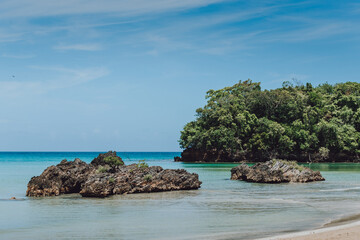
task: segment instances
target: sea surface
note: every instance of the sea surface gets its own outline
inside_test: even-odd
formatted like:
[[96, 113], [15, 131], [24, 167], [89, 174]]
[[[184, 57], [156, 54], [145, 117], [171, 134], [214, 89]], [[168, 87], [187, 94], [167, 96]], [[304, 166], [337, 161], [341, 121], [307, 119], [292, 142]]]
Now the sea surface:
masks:
[[[327, 181], [304, 184], [259, 184], [230, 180], [230, 169], [238, 164], [207, 164], [174, 162], [172, 157], [181, 155], [177, 152], [119, 152], [125, 163], [130, 164], [145, 159], [149, 165], [157, 165], [172, 169], [183, 168], [190, 172], [196, 172], [203, 183], [199, 190], [113, 196], [105, 199], [83, 198], [79, 194], [74, 194], [43, 198], [27, 198], [25, 194], [28, 182], [32, 176], [40, 175], [46, 167], [57, 164], [63, 159], [72, 160], [77, 157], [89, 163], [99, 152], [0, 152], [0, 239], [170, 239], [253, 239], [321, 227], [326, 224], [344, 218], [353, 218], [360, 213], [360, 163], [350, 163], [310, 164], [312, 169], [321, 171]], [[19, 200], [7, 200], [14, 196]]]

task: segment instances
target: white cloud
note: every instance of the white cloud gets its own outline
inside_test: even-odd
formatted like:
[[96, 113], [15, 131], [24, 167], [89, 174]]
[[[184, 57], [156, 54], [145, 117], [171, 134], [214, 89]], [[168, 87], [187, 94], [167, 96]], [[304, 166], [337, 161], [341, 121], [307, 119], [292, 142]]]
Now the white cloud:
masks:
[[1, 97], [17, 97], [25, 95], [30, 95], [46, 93], [52, 91], [71, 87], [89, 82], [103, 77], [108, 74], [108, 70], [104, 68], [76, 69], [65, 68], [59, 67], [47, 67], [31, 66], [32, 69], [43, 71], [42, 75], [46, 76], [48, 72], [49, 77], [43, 77], [43, 79], [35, 80], [16, 80], [16, 79], [5, 81], [0, 81], [0, 92]]
[[0, 30], [0, 43], [3, 42], [13, 42], [17, 41], [21, 39], [22, 33], [12, 33], [5, 31], [1, 29]]
[[99, 44], [73, 44], [71, 45], [60, 45], [54, 46], [54, 49], [59, 50], [71, 50], [88, 51], [97, 51], [102, 50], [102, 46]]
[[157, 56], [159, 53], [157, 50], [153, 49], [154, 50], [150, 50], [145, 53], [152, 56]]
[[320, 23], [315, 23], [311, 26], [303, 27], [286, 32], [281, 32], [267, 37], [265, 41], [274, 41], [295, 42], [308, 41], [312, 40], [328, 38], [329, 37], [348, 33], [352, 33], [358, 26], [351, 23], [341, 22], [322, 22]]
[[21, 59], [26, 59], [33, 58], [36, 56], [34, 55], [17, 54], [3, 54], [0, 56], [6, 58]]
[[[324, 39], [343, 34], [357, 34], [356, 20], [352, 22], [345, 19], [338, 21], [335, 17], [330, 20], [313, 13], [305, 16], [292, 12], [284, 13], [287, 8], [291, 10], [299, 5], [310, 4], [305, 2], [293, 4], [274, 4], [263, 0], [258, 4], [244, 4], [243, 8], [219, 10], [202, 14], [185, 14], [185, 16], [173, 14], [164, 21], [159, 21], [159, 13], [163, 12], [169, 14], [171, 12], [206, 6], [217, 2], [231, 2], [227, 0], [182, 0], [106, 0], [100, 2], [96, 0], [73, 0], [63, 1], [41, 0], [4, 0], [0, 7], [0, 19], [17, 17], [20, 23], [15, 30], [28, 33], [24, 38], [30, 42], [40, 37], [55, 36], [60, 33], [63, 38], [60, 44], [51, 47], [56, 50], [67, 51], [98, 51], [106, 48], [127, 46], [137, 49], [141, 49], [142, 53], [155, 56], [167, 52], [183, 50], [213, 55], [221, 55], [230, 53], [234, 51], [254, 49], [265, 43], [283, 42], [292, 43], [320, 39]], [[62, 15], [61, 20], [47, 23], [27, 21], [25, 18], [48, 16], [56, 16]], [[240, 24], [250, 20], [255, 20], [248, 24]], [[116, 31], [110, 31], [106, 26], [110, 26]], [[109, 43], [108, 39], [115, 39]], [[293, 27], [289, 28], [293, 21]], [[97, 14], [92, 16], [87, 14]], [[256, 20], [261, 17], [261, 21]], [[0, 33], [0, 43], [2, 38]], [[26, 25], [22, 25], [25, 21]]]
[[65, 1], [43, 0], [34, 0], [30, 1], [26, 0], [3, 0], [0, 6], [0, 18], [36, 17], [47, 16], [82, 14], [107, 13], [115, 13], [124, 16], [135, 16], [141, 14], [148, 14], [180, 10], [209, 5], [218, 2], [224, 2], [224, 0], [157, 0], [105, 0], [101, 1], [95, 0], [69, 0]]

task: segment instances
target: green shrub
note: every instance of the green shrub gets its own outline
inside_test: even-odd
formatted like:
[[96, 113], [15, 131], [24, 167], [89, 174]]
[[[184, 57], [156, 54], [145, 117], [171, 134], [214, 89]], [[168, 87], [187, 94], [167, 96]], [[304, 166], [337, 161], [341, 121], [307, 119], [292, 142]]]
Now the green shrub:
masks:
[[145, 160], [140, 160], [137, 165], [138, 168], [148, 168], [149, 167], [147, 163], [145, 163]]
[[153, 178], [154, 177], [150, 174], [146, 174], [148, 175], [145, 175], [143, 179], [145, 180], [143, 181], [150, 182], [151, 182]]
[[99, 166], [96, 171], [98, 173], [103, 173], [107, 172], [108, 169], [107, 168], [103, 166]]
[[115, 181], [116, 180], [112, 177], [109, 178], [109, 183], [114, 183]]
[[319, 149], [319, 153], [322, 159], [328, 159], [329, 157], [329, 153], [330, 153], [329, 149], [328, 149], [324, 147], [320, 147]]
[[294, 168], [300, 171], [300, 172], [306, 169], [305, 168], [305, 167], [301, 165], [299, 165], [296, 161], [292, 161], [277, 159], [273, 159], [271, 160], [272, 162], [273, 167], [277, 161], [281, 162]]
[[119, 158], [111, 156], [106, 157], [104, 158], [104, 162], [110, 165], [111, 166], [117, 166], [125, 164], [119, 159]]

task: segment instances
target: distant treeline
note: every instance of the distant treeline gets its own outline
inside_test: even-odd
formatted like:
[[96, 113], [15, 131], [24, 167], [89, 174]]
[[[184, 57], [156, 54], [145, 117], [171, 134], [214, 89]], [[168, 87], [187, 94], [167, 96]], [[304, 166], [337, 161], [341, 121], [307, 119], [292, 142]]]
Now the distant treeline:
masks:
[[340, 83], [333, 85], [327, 83], [314, 87], [309, 82], [305, 85], [299, 84], [294, 85], [289, 82], [284, 82], [282, 88], [271, 90], [261, 90], [260, 83], [247, 80], [219, 90], [209, 90], [206, 96], [208, 100], [205, 106], [196, 110], [197, 116], [196, 120], [185, 125], [180, 138], [180, 146], [188, 152], [198, 152], [190, 156], [196, 160], [212, 161], [203, 155], [224, 158], [218, 161], [228, 161], [249, 160], [260, 161], [278, 157], [306, 161], [351, 160], [359, 159], [360, 151], [360, 84], [355, 82]]

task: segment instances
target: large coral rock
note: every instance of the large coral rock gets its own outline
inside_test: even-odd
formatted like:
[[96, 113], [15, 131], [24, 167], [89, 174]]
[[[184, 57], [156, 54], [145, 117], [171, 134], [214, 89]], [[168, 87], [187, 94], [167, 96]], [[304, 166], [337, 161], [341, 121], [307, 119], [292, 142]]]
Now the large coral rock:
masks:
[[198, 178], [197, 174], [192, 174], [182, 169], [174, 170], [164, 169], [158, 166], [149, 167], [144, 163], [134, 164], [125, 166], [120, 157], [116, 156], [116, 151], [98, 155], [89, 165], [79, 159], [72, 161], [63, 160], [58, 165], [48, 167], [40, 176], [31, 178], [28, 184], [26, 196], [55, 196], [68, 193], [79, 193], [85, 197], [104, 197], [116, 194], [153, 192], [181, 190], [188, 190], [200, 188], [201, 182]]
[[89, 173], [94, 170], [91, 166], [84, 162], [79, 159], [76, 159], [73, 161], [62, 160], [57, 166], [51, 166], [46, 169], [41, 175], [36, 177], [32, 177], [28, 184], [26, 195], [29, 196], [55, 196], [64, 193], [75, 193], [80, 191], [81, 186], [87, 179]]
[[94, 197], [104, 197], [115, 194], [152, 192], [199, 189], [201, 183], [198, 179], [198, 174], [191, 174], [184, 170], [179, 169], [177, 170], [165, 170], [158, 166], [139, 168], [136, 163], [128, 166], [124, 166], [121, 170], [114, 173], [94, 174], [89, 176], [88, 180], [85, 183], [80, 192], [81, 196]]
[[325, 180], [322, 176], [319, 171], [314, 171], [308, 168], [299, 165], [294, 162], [287, 161], [281, 160], [272, 160], [264, 163], [258, 163], [251, 167], [245, 164], [240, 165], [231, 169], [231, 179], [236, 180], [241, 180], [250, 182], [267, 183], [299, 182], [303, 183], [307, 182], [318, 181], [323, 181]]

